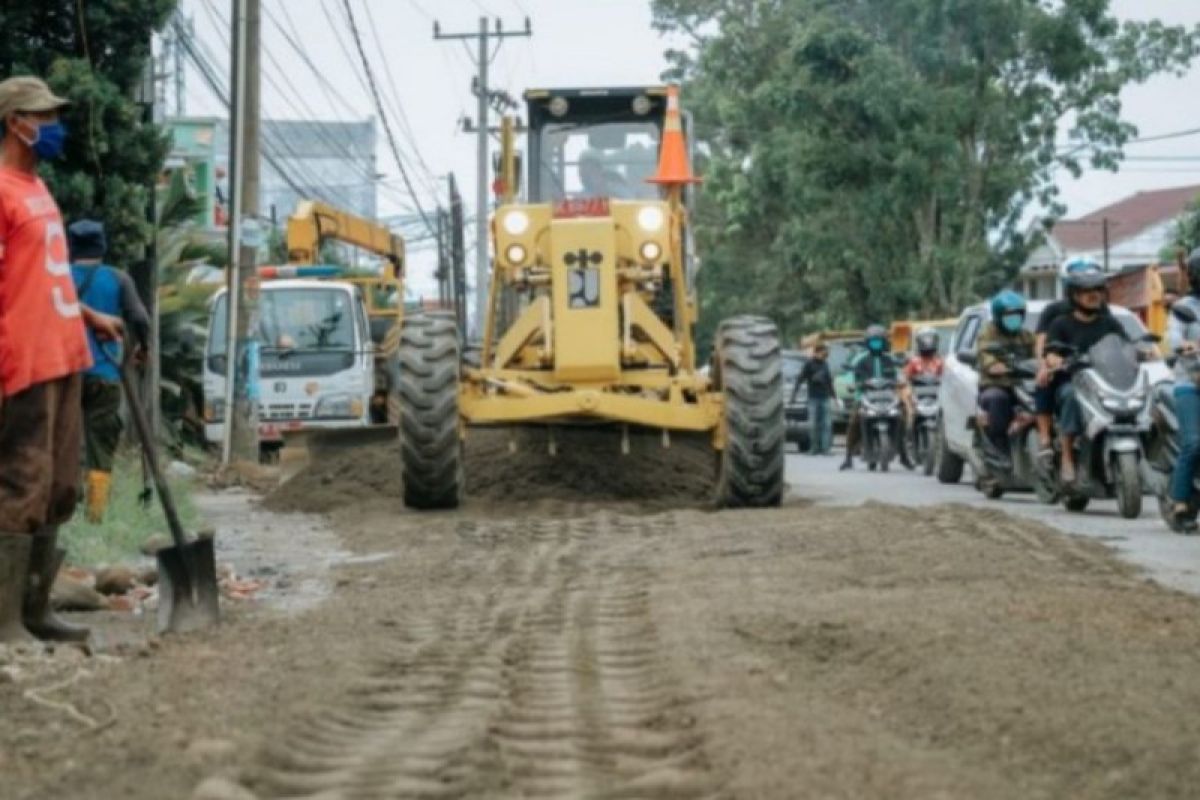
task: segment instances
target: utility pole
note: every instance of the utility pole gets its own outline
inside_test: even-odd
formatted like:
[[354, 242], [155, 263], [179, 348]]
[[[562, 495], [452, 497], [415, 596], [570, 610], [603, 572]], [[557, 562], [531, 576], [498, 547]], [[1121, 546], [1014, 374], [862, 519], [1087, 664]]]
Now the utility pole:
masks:
[[259, 35], [261, 24], [260, 0], [233, 0], [232, 102], [230, 133], [230, 214], [229, 237], [230, 266], [227, 276], [227, 346], [225, 420], [222, 461], [226, 467], [235, 461], [256, 462], [258, 455], [258, 427], [257, 346], [250, 336], [257, 314], [257, 250], [261, 242], [261, 230], [257, 220], [259, 201], [259, 113], [260, 80]]
[[[184, 66], [185, 53], [181, 40], [183, 33], [172, 25], [172, 42], [173, 70], [175, 102], [175, 117], [183, 117], [186, 113], [186, 77]], [[192, 18], [188, 17], [186, 23], [189, 35], [194, 29]]]
[[490, 53], [489, 40], [496, 39], [498, 48], [505, 38], [516, 37], [530, 37], [532, 33], [530, 20], [526, 16], [524, 29], [517, 31], [504, 31], [500, 20], [496, 18], [494, 30], [489, 30], [488, 17], [480, 16], [478, 33], [443, 34], [438, 23], [434, 22], [434, 40], [477, 40], [478, 50], [477, 62], [478, 74], [475, 84], [478, 103], [476, 218], [475, 312], [473, 330], [476, 336], [482, 336], [488, 293], [489, 276], [488, 241], [488, 193], [489, 179], [488, 138], [489, 80], [488, 69], [490, 61], [494, 54]]
[[1103, 265], [1105, 273], [1109, 273], [1110, 263], [1110, 221], [1108, 217], [1104, 217], [1102, 221], [1103, 257]]
[[465, 342], [467, 329], [466, 299], [467, 289], [466, 281], [465, 226], [462, 198], [453, 174], [448, 175], [450, 202], [450, 251], [452, 290], [453, 301], [460, 336]]

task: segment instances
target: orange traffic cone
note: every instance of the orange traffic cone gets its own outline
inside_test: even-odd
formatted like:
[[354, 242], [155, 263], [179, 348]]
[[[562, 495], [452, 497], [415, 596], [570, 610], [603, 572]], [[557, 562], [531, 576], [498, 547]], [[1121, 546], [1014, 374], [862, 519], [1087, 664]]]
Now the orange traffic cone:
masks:
[[663, 185], [678, 185], [701, 182], [701, 179], [694, 177], [691, 172], [680, 113], [679, 89], [678, 85], [669, 85], [668, 90], [666, 114], [658, 170], [655, 176], [647, 179], [647, 182]]

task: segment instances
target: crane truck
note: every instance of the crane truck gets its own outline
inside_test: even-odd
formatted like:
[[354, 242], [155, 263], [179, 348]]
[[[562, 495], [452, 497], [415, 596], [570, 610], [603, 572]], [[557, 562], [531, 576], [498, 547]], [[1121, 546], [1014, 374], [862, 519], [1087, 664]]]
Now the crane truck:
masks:
[[[344, 441], [394, 437], [399, 418], [399, 339], [403, 313], [404, 241], [384, 226], [319, 202], [302, 201], [288, 221], [286, 239], [287, 265], [259, 268], [258, 322], [253, 335], [258, 344], [259, 441], [264, 460], [272, 460], [283, 446], [317, 431], [336, 431]], [[213, 297], [204, 370], [205, 428], [207, 441], [218, 442], [223, 438], [227, 347], [227, 295], [223, 289]], [[382, 275], [362, 275], [319, 263], [321, 246], [328, 241], [348, 243], [384, 259]]]

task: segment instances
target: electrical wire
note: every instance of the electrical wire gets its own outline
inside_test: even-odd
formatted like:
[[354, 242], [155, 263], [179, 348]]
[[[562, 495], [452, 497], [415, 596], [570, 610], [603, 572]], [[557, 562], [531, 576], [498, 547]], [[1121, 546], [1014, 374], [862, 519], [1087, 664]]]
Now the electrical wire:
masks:
[[390, 92], [392, 107], [400, 123], [401, 134], [407, 141], [410, 151], [423, 171], [426, 181], [432, 184], [432, 188], [427, 185], [425, 190], [436, 196], [437, 192], [437, 179], [425, 160], [417, 144], [416, 138], [407, 115], [404, 110], [394, 78], [394, 74], [379, 34], [379, 28], [376, 24], [368, 0], [361, 0], [365, 10], [369, 27], [372, 32], [375, 44], [383, 65], [383, 69]]
[[436, 230], [418, 199], [407, 169], [402, 158], [388, 117], [385, 112], [369, 61], [365, 52], [354, 15], [350, 0], [343, 0], [343, 5], [353, 39], [357, 48], [376, 109], [380, 116], [393, 157], [415, 206], [429, 232], [436, 234]]

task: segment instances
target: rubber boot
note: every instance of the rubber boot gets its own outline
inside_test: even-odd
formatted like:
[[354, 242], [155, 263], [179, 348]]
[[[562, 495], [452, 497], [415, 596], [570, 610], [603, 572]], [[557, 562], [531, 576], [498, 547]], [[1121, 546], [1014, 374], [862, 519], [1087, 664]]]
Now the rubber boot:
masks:
[[31, 644], [36, 641], [22, 622], [22, 606], [28, 572], [31, 538], [28, 534], [12, 533], [0, 533], [0, 644]]
[[102, 522], [109, 502], [112, 476], [110, 472], [98, 470], [92, 470], [87, 473], [86, 488], [87, 497], [86, 510], [87, 521], [93, 524], [98, 524]]
[[28, 579], [23, 612], [25, 627], [37, 638], [49, 641], [72, 642], [86, 641], [90, 634], [89, 628], [72, 624], [57, 617], [51, 609], [50, 597], [53, 583], [65, 556], [65, 550], [57, 548], [57, 527], [43, 528], [33, 539], [30, 548]]

